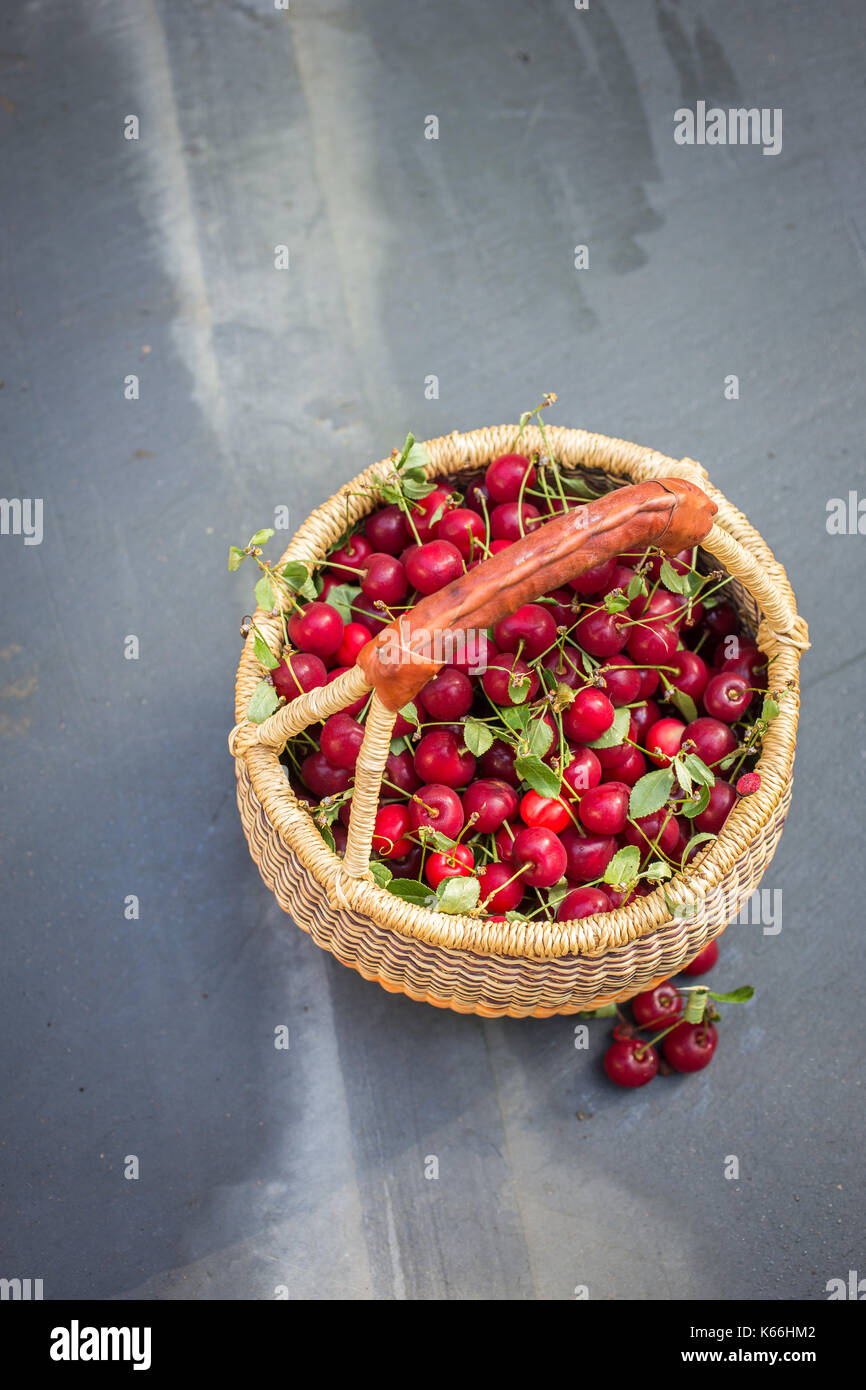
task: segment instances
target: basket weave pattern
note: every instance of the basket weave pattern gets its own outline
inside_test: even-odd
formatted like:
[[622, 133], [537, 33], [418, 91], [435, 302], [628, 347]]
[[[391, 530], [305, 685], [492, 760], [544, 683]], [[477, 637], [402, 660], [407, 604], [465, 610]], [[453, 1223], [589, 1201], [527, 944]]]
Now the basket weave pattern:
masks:
[[[771, 660], [770, 687], [793, 684], [766, 736], [759, 765], [761, 791], [737, 803], [715, 843], [666, 887], [667, 897], [689, 915], [673, 916], [661, 890], [613, 912], [575, 922], [493, 922], [430, 912], [395, 898], [368, 879], [364, 852], [355, 870], [328, 850], [311, 818], [292, 793], [278, 754], [287, 734], [346, 705], [367, 687], [356, 668], [327, 687], [300, 698], [258, 727], [246, 724], [244, 710], [263, 672], [247, 639], [236, 684], [236, 727], [229, 742], [236, 761], [239, 810], [253, 858], [280, 905], [323, 948], [382, 987], [440, 1006], [490, 1016], [545, 1016], [576, 1011], [627, 998], [675, 972], [733, 919], [759, 882], [776, 848], [789, 804], [797, 720], [799, 659], [809, 640], [784, 571], [749, 523], [707, 480], [704, 470], [690, 458], [676, 461], [639, 446], [585, 432], [549, 427], [546, 432], [561, 467], [623, 483], [679, 476], [698, 483], [718, 506], [717, 521], [701, 549], [709, 564], [735, 576], [727, 592]], [[387, 467], [387, 460], [360, 475], [309, 517], [281, 558], [317, 565], [347, 526], [370, 512], [375, 503], [356, 493]], [[513, 447], [517, 426], [505, 426], [429, 441], [430, 477], [468, 475]], [[357, 778], [353, 822], [372, 820], [379, 786], [375, 770], [391, 734], [387, 718], [379, 731], [369, 730], [368, 743], [379, 740], [378, 755], [368, 757], [370, 772]], [[278, 654], [282, 628], [259, 611], [255, 622]], [[526, 451], [543, 447], [537, 429], [523, 432]], [[364, 799], [360, 783], [373, 784]]]

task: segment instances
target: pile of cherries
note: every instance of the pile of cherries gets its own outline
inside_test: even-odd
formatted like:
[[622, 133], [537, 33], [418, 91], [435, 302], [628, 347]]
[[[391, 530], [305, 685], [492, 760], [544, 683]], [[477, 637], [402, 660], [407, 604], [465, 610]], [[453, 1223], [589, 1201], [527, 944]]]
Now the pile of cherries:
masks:
[[[397, 717], [372, 838], [376, 859], [387, 866], [391, 892], [411, 880], [431, 893], [447, 878], [477, 878], [481, 887], [473, 914], [501, 920], [507, 914], [566, 921], [612, 910], [656, 887], [653, 874], [621, 883], [605, 881], [605, 871], [618, 850], [637, 847], [642, 875], [653, 860], [680, 871], [696, 835], [717, 835], [738, 798], [760, 783], [746, 768], [759, 750], [748, 725], [766, 684], [766, 659], [744, 631], [724, 593], [725, 575], [697, 571], [697, 549], [669, 559], [652, 549], [610, 559], [495, 624], [481, 656], [470, 648], [446, 665]], [[316, 579], [317, 598], [296, 604], [287, 622], [287, 648], [269, 679], [285, 701], [327, 683], [354, 664], [359, 650], [391, 620], [560, 512], [584, 504], [552, 461], [507, 453], [466, 484], [440, 482], [424, 496], [378, 507], [331, 552]], [[295, 794], [310, 806], [327, 842], [343, 853], [368, 699], [363, 699], [289, 741], [283, 756]], [[706, 807], [691, 819], [682, 814], [685, 792], [676, 777], [664, 807], [636, 819], [629, 815], [630, 792], [641, 777], [689, 751], [715, 774]], [[540, 761], [560, 793], [551, 796], [523, 769]], [[693, 577], [680, 593], [662, 583], [662, 574]], [[605, 747], [618, 713], [623, 740]], [[525, 760], [529, 735], [539, 756]], [[528, 711], [528, 721], [513, 718], [518, 705]]]

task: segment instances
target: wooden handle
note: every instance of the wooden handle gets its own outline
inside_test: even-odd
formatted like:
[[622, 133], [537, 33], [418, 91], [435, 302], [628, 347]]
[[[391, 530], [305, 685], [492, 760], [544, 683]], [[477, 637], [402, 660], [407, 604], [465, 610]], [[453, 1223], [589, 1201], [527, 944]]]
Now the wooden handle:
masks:
[[422, 599], [407, 615], [389, 625], [361, 650], [356, 661], [386, 709], [398, 711], [441, 669], [450, 652], [462, 649], [468, 634], [482, 632], [502, 618], [619, 553], [655, 545], [671, 554], [699, 543], [710, 532], [717, 507], [696, 484], [674, 477], [624, 487], [558, 516], [434, 594]]

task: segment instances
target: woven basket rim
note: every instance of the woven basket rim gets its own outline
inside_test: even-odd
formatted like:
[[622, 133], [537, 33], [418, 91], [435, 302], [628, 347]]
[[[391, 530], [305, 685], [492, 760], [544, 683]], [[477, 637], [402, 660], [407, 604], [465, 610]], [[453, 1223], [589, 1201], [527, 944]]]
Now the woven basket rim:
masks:
[[[436, 913], [401, 901], [369, 881], [346, 879], [342, 860], [326, 846], [309, 813], [296, 800], [277, 752], [256, 745], [242, 753], [258, 800], [286, 846], [326, 890], [332, 902], [407, 937], [480, 954], [555, 959], [568, 955], [595, 956], [649, 934], [672, 922], [670, 901], [687, 908], [720, 887], [744, 848], [772, 818], [791, 777], [797, 728], [799, 651], [795, 645], [770, 639], [759, 628], [757, 644], [773, 658], [771, 686], [792, 685], [766, 736], [757, 769], [762, 775], [761, 790], [736, 805], [717, 839], [688, 868], [646, 897], [608, 913], [571, 922], [535, 921], [500, 923]], [[714, 532], [727, 533], [765, 573], [779, 596], [779, 608], [788, 608], [800, 625], [794, 595], [783, 567], [741, 512], [710, 482], [703, 467], [690, 458], [675, 460], [654, 450], [612, 437], [547, 425], [546, 432], [558, 461], [568, 471], [595, 469], [625, 483], [676, 475], [698, 483], [718, 507]], [[363, 470], [312, 512], [292, 537], [279, 563], [302, 560], [316, 567], [346, 528], [370, 513], [378, 503], [361, 492], [391, 460], [384, 459]], [[478, 471], [490, 460], [513, 446], [519, 426], [507, 425], [442, 436], [425, 442], [432, 460], [428, 476], [458, 476]], [[236, 676], [236, 719], [242, 725], [250, 693], [264, 673], [254, 653], [251, 635], [245, 644]], [[281, 625], [256, 609], [256, 623], [276, 651], [280, 647]], [[530, 452], [543, 447], [539, 431], [531, 426], [523, 431], [523, 447]], [[748, 583], [739, 581], [761, 612]]]

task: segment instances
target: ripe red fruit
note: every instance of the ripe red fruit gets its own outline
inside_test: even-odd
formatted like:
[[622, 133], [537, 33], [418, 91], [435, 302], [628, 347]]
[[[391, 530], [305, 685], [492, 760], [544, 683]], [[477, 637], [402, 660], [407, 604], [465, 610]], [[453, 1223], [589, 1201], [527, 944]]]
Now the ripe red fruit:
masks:
[[378, 552], [370, 555], [367, 560], [360, 584], [363, 593], [373, 600], [380, 600], [390, 607], [400, 602], [406, 596], [408, 585], [406, 572], [399, 559], [384, 552]]
[[434, 729], [422, 737], [415, 750], [415, 766], [417, 774], [427, 783], [438, 783], [453, 787], [462, 787], [471, 781], [475, 771], [476, 759], [467, 749], [463, 748], [454, 734], [448, 729]]
[[607, 893], [596, 887], [583, 886], [573, 890], [562, 900], [557, 911], [557, 921], [566, 921], [578, 919], [599, 913], [610, 911], [612, 906]]
[[353, 619], [357, 623], [366, 627], [371, 635], [375, 636], [388, 624], [390, 620], [387, 614], [375, 608], [374, 601], [362, 593], [353, 600], [351, 608]]
[[398, 556], [409, 543], [411, 536], [403, 513], [395, 503], [386, 507], [368, 517], [365, 524], [365, 535], [373, 551]]
[[316, 601], [294, 611], [288, 625], [288, 636], [293, 645], [301, 650], [322, 657], [331, 657], [338, 651], [343, 639], [344, 623], [336, 609], [327, 604]]
[[748, 708], [752, 698], [752, 691], [748, 683], [742, 676], [724, 671], [709, 680], [703, 695], [703, 704], [708, 716], [730, 724], [741, 718]]
[[718, 1038], [717, 1030], [711, 1022], [707, 1021], [695, 1024], [682, 1022], [662, 1040], [662, 1050], [666, 1061], [678, 1072], [691, 1073], [705, 1068], [712, 1059], [717, 1046]]
[[686, 726], [680, 721], [666, 716], [653, 724], [646, 734], [646, 748], [651, 761], [658, 767], [667, 767], [678, 752], [686, 732]]
[[389, 861], [389, 867], [394, 878], [418, 880], [420, 876], [423, 851], [421, 845], [413, 845], [408, 854], [400, 859], [393, 859]]
[[472, 705], [474, 696], [472, 683], [468, 676], [453, 667], [446, 667], [430, 680], [419, 694], [418, 700], [431, 719], [441, 721], [453, 721], [459, 719], [468, 712]]
[[682, 967], [680, 973], [687, 976], [697, 976], [706, 973], [714, 967], [718, 960], [719, 948], [716, 940], [712, 940], [688, 964]]
[[409, 796], [421, 785], [414, 768], [414, 761], [411, 753], [405, 750], [399, 753], [390, 753], [386, 763], [385, 778], [393, 785], [385, 790], [391, 792], [395, 787]]
[[710, 789], [708, 806], [693, 819], [698, 831], [718, 834], [737, 799], [735, 791], [731, 784], [718, 778]]
[[720, 644], [721, 670], [743, 676], [751, 687], [762, 688], [766, 686], [767, 666], [767, 656], [753, 644], [740, 641], [738, 655], [729, 657], [724, 655], [724, 644]]
[[331, 763], [320, 750], [308, 755], [301, 764], [301, 776], [304, 783], [317, 798], [336, 795], [348, 789], [352, 782], [352, 773]]
[[430, 783], [420, 787], [413, 795], [409, 805], [410, 822], [414, 831], [427, 826], [442, 833], [451, 839], [455, 839], [464, 826], [463, 810], [460, 798], [451, 787], [440, 783]]
[[699, 701], [706, 687], [708, 676], [706, 664], [698, 654], [687, 650], [674, 652], [668, 664], [676, 669], [666, 673], [674, 688], [691, 697], [694, 702]]
[[615, 707], [633, 703], [641, 697], [643, 678], [641, 670], [637, 668], [628, 656], [622, 652], [608, 659], [595, 673], [603, 682], [603, 689]]
[[541, 667], [550, 674], [551, 679], [546, 680], [547, 687], [551, 688], [556, 684], [564, 684], [573, 689], [581, 688], [586, 680], [586, 674], [583, 668], [580, 653], [573, 645], [566, 643], [561, 650], [557, 646], [550, 650], [541, 660]]
[[571, 588], [581, 595], [590, 595], [602, 592], [613, 578], [616, 567], [616, 558], [611, 557], [568, 581]]
[[603, 1061], [604, 1069], [609, 1079], [621, 1087], [635, 1088], [645, 1085], [657, 1075], [659, 1062], [657, 1051], [637, 1038], [615, 1040], [608, 1048]]
[[420, 593], [427, 595], [437, 592], [465, 573], [463, 558], [456, 546], [447, 541], [436, 539], [411, 550], [406, 560], [406, 573], [410, 582]]
[[512, 542], [520, 539], [534, 528], [530, 524], [540, 516], [539, 510], [531, 503], [524, 501], [523, 503], [511, 502], [502, 503], [495, 507], [491, 515], [491, 534], [495, 540], [505, 540]]
[[599, 785], [602, 779], [602, 766], [595, 750], [583, 747], [572, 749], [573, 759], [562, 771], [563, 782], [562, 795], [568, 800], [578, 799], [586, 791]]
[[516, 753], [514, 749], [500, 740], [495, 740], [491, 747], [481, 757], [479, 767], [485, 778], [501, 779], [514, 787], [518, 786], [521, 779], [515, 768]]
[[523, 652], [531, 659], [539, 657], [556, 643], [556, 622], [547, 608], [536, 604], [527, 604], [495, 624], [493, 630], [495, 642], [501, 651], [516, 652], [519, 645], [523, 643]]
[[634, 786], [646, 772], [646, 761], [643, 755], [638, 749], [629, 747], [627, 757], [617, 762], [615, 766], [605, 769], [602, 775], [602, 781], [608, 781], [615, 780], [626, 783], [630, 787]]
[[411, 516], [419, 541], [423, 544], [429, 542], [437, 536], [439, 523], [449, 508], [451, 493], [447, 488], [438, 487], [425, 497], [414, 502]]
[[449, 878], [470, 876], [474, 870], [474, 855], [472, 850], [464, 844], [457, 844], [447, 851], [432, 853], [426, 861], [425, 871], [428, 881], [434, 889], [444, 880]]
[[667, 806], [662, 809], [627, 824], [623, 833], [627, 844], [637, 847], [643, 854], [658, 842], [658, 846], [664, 854], [672, 856], [678, 845], [680, 830], [675, 816], [669, 813]]
[[605, 693], [590, 686], [577, 693], [575, 700], [564, 712], [562, 718], [563, 727], [566, 737], [573, 742], [588, 743], [597, 739], [614, 723], [615, 711], [613, 705]]
[[496, 833], [494, 838], [498, 859], [504, 863], [511, 863], [513, 844], [516, 832], [514, 826], [507, 821]]
[[439, 540], [446, 541], [454, 545], [466, 561], [482, 558], [486, 532], [484, 521], [476, 511], [465, 508], [457, 508], [446, 513], [440, 521], [437, 534]]
[[513, 867], [519, 868], [523, 879], [531, 886], [541, 888], [550, 887], [564, 876], [568, 857], [562, 843], [554, 832], [541, 826], [532, 826], [517, 832], [512, 848]]
[[736, 789], [739, 795], [744, 796], [753, 794], [759, 790], [761, 785], [761, 778], [759, 774], [755, 773], [748, 773], [741, 776], [736, 783]]
[[668, 665], [678, 646], [679, 636], [675, 627], [660, 620], [654, 620], [644, 625], [636, 625], [628, 630], [627, 651], [637, 665]]
[[578, 814], [583, 825], [592, 833], [603, 835], [615, 835], [623, 831], [626, 826], [630, 788], [624, 783], [613, 781], [590, 789], [583, 794], [578, 804]]
[[375, 819], [372, 843], [373, 849], [382, 857], [388, 859], [399, 859], [408, 854], [412, 847], [412, 842], [405, 836], [410, 827], [410, 817], [408, 809], [403, 805], [388, 804], [378, 811]]
[[707, 610], [704, 619], [705, 626], [717, 637], [723, 637], [728, 634], [736, 632], [738, 622], [736, 614], [732, 606], [725, 601]]
[[629, 637], [629, 628], [627, 628], [622, 614], [609, 614], [605, 609], [594, 609], [580, 618], [574, 631], [575, 640], [589, 654], [598, 658], [606, 658], [616, 655], [625, 647]]
[[524, 893], [524, 883], [520, 877], [511, 882], [507, 882], [515, 872], [513, 864], [490, 862], [478, 874], [481, 886], [480, 901], [484, 902], [489, 899], [487, 906], [487, 912], [503, 913], [517, 908]]
[[531, 789], [523, 797], [520, 802], [520, 815], [525, 825], [529, 827], [544, 828], [552, 832], [559, 831], [571, 822], [570, 812], [562, 799], [543, 796]]
[[[490, 661], [482, 679], [483, 689], [494, 703], [503, 706], [511, 706], [531, 700], [538, 690], [538, 677], [523, 659], [509, 653], [504, 653], [497, 656]], [[521, 694], [527, 692], [522, 699], [514, 699], [509, 692], [509, 685], [517, 685]]]
[[490, 499], [489, 489], [482, 479], [477, 479], [468, 485], [465, 492], [465, 507], [484, 517], [485, 509], [488, 514], [492, 509], [493, 504]]
[[645, 701], [655, 694], [660, 684], [660, 672], [652, 667], [637, 668], [640, 679], [640, 684], [636, 698], [641, 701]]
[[341, 711], [329, 717], [323, 725], [320, 740], [320, 748], [330, 762], [338, 767], [353, 771], [364, 737], [364, 727], [345, 712]]
[[353, 535], [343, 546], [332, 553], [328, 559], [329, 570], [333, 572], [338, 583], [358, 583], [357, 575], [364, 567], [366, 561], [372, 552], [372, 547], [368, 539], [361, 535]]
[[514, 788], [505, 781], [493, 779], [479, 779], [469, 785], [462, 797], [463, 812], [467, 822], [473, 814], [477, 817], [473, 823], [473, 830], [480, 833], [492, 833], [500, 829], [504, 822], [516, 817], [518, 810], [518, 797]]
[[661, 714], [658, 705], [650, 698], [633, 707], [631, 712], [628, 737], [634, 742], [646, 747], [646, 736], [655, 723], [660, 720]]
[[649, 991], [638, 994], [631, 1001], [634, 1018], [639, 1027], [654, 1031], [667, 1027], [679, 1017], [684, 1007], [683, 997], [670, 981], [665, 981]]
[[602, 877], [607, 866], [617, 851], [617, 840], [612, 836], [603, 836], [580, 833], [572, 827], [563, 829], [560, 837], [567, 854], [566, 876], [571, 881], [578, 883], [588, 883]]
[[525, 487], [531, 487], [536, 480], [536, 471], [527, 457], [517, 454], [504, 454], [492, 461], [487, 468], [485, 475], [485, 483], [489, 497], [495, 502], [504, 503], [516, 501], [519, 497], [525, 479]]
[[299, 695], [313, 689], [322, 687], [328, 683], [328, 673], [322, 660], [316, 655], [297, 652], [283, 658], [271, 674], [274, 686], [278, 695], [290, 702]]
[[737, 740], [729, 726], [713, 718], [701, 717], [687, 725], [683, 742], [692, 741], [694, 751], [706, 765], [712, 768], [731, 753], [737, 747]]
[[366, 627], [359, 623], [351, 622], [345, 626], [341, 644], [336, 653], [336, 657], [341, 666], [348, 667], [354, 665], [359, 651], [370, 641], [370, 633]]

